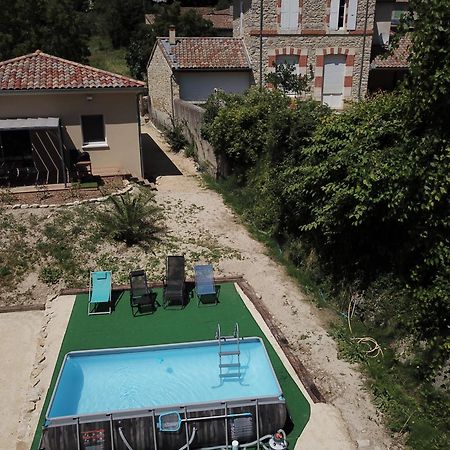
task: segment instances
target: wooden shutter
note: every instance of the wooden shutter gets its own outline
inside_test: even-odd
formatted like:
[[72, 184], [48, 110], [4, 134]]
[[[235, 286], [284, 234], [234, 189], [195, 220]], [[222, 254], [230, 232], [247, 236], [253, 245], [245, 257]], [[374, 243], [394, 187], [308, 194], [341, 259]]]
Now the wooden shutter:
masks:
[[281, 3], [281, 19], [280, 28], [285, 30], [289, 29], [290, 21], [289, 13], [290, 11], [290, 1], [288, 0], [282, 0]]
[[349, 0], [348, 5], [348, 11], [347, 26], [347, 30], [355, 30], [356, 28], [357, 8], [357, 6], [358, 0]]
[[324, 67], [323, 94], [342, 94], [344, 87], [344, 76], [346, 56], [342, 55], [326, 55], [324, 62]]
[[329, 27], [333, 30], [338, 30], [339, 9], [340, 4], [340, 0], [331, 0], [330, 11]]
[[280, 28], [286, 30], [297, 30], [298, 28], [299, 4], [298, 0], [282, 0], [280, 13], [281, 15], [281, 21]]
[[298, 28], [299, 12], [299, 0], [290, 0], [290, 29], [295, 30], [299, 29]]

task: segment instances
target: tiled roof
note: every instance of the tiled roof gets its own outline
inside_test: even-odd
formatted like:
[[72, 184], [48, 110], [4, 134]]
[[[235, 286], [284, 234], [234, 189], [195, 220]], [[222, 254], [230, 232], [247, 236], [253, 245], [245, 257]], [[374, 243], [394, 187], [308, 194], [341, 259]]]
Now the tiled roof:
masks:
[[376, 56], [373, 60], [371, 64], [371, 68], [392, 69], [408, 68], [408, 62], [409, 50], [411, 43], [410, 39], [407, 37], [403, 37], [400, 41], [398, 45], [391, 53], [386, 56], [385, 57], [383, 53]]
[[[184, 13], [190, 10], [196, 11], [197, 13], [201, 15], [204, 19], [209, 20], [213, 23], [213, 28], [219, 30], [233, 30], [233, 25], [232, 20], [233, 20], [231, 11], [229, 8], [221, 10], [216, 10], [210, 7], [181, 7], [179, 12]], [[145, 23], [150, 25], [155, 22], [156, 14], [145, 14]]]
[[0, 91], [49, 90], [107, 88], [142, 88], [145, 84], [140, 81], [77, 63], [47, 54], [37, 50], [36, 52], [5, 61], [0, 62]]
[[220, 37], [177, 37], [175, 45], [169, 45], [169, 38], [158, 38], [157, 41], [170, 65], [175, 69], [195, 69], [199, 70], [224, 69], [251, 70], [249, 57], [242, 38]]

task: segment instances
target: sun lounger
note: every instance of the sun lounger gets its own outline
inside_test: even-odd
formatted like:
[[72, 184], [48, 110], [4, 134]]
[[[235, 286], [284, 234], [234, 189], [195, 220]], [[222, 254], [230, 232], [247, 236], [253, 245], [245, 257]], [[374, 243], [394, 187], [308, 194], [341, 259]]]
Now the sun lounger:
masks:
[[195, 275], [195, 290], [198, 300], [198, 306], [202, 303], [204, 304], [215, 305], [218, 303], [218, 299], [216, 287], [214, 281], [214, 273], [212, 265], [208, 264], [209, 265], [197, 265], [194, 267]]
[[168, 256], [166, 262], [166, 275], [164, 281], [164, 300], [163, 304], [164, 308], [171, 306], [178, 306], [183, 307], [185, 299], [185, 261], [184, 256]]
[[[101, 314], [111, 314], [111, 298], [112, 284], [111, 282], [112, 276], [110, 271], [98, 271], [96, 272], [91, 272], [90, 277], [89, 297], [88, 308], [88, 315]], [[108, 305], [108, 311], [98, 311], [99, 307], [103, 306]]]
[[131, 272], [129, 277], [130, 281], [130, 302], [132, 310], [136, 307], [138, 312], [142, 312], [146, 308], [148, 312], [152, 312], [155, 310], [156, 296], [148, 286], [147, 281], [146, 274], [144, 270], [137, 270]]

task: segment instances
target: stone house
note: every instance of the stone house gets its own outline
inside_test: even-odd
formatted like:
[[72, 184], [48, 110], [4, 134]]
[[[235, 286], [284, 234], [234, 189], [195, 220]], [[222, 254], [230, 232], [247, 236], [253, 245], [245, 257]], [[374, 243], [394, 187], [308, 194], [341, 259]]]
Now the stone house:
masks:
[[82, 152], [90, 161], [90, 167], [93, 175], [130, 175], [142, 178], [142, 168], [138, 98], [145, 90], [145, 84], [136, 80], [46, 54], [38, 50], [31, 54], [0, 62], [0, 178], [8, 183], [12, 177], [18, 178], [15, 184], [60, 183], [69, 181], [78, 157]]
[[[234, 36], [242, 36], [249, 52], [256, 81], [260, 80], [260, 63], [264, 74], [274, 70], [274, 64], [288, 63], [294, 66], [297, 73], [311, 76], [310, 93], [316, 100], [324, 102], [337, 109], [342, 109], [345, 100], [356, 99], [364, 96], [367, 90], [376, 0], [262, 0], [262, 33], [260, 33], [261, 25], [260, 0], [235, 0], [233, 24], [234, 28]], [[260, 47], [262, 43], [262, 61], [260, 61]]]
[[174, 116], [174, 99], [178, 99], [195, 104], [202, 103], [217, 89], [230, 93], [242, 93], [249, 88], [253, 81], [251, 63], [243, 39], [239, 38], [219, 37], [176, 37], [174, 28], [171, 28], [169, 38], [157, 38], [147, 67], [149, 94], [149, 111], [154, 121], [161, 126], [170, 123], [170, 115]]

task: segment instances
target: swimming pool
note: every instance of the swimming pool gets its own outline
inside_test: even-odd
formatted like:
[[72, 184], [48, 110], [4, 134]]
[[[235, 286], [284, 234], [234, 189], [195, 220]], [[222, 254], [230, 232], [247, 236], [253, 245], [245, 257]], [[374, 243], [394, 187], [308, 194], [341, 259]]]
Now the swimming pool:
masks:
[[[71, 352], [66, 355], [47, 412], [43, 440], [46, 449], [80, 448], [89, 449], [96, 445], [103, 449], [123, 448], [123, 436], [134, 449], [179, 449], [194, 435], [191, 447], [219, 445], [235, 438], [245, 439], [249, 442], [264, 434], [271, 433], [284, 425], [286, 414], [284, 398], [261, 338], [244, 338], [239, 341], [239, 367], [234, 342], [223, 342], [221, 350], [224, 355], [219, 362], [218, 341], [207, 341], [142, 347]], [[218, 363], [223, 362], [222, 375]]]

